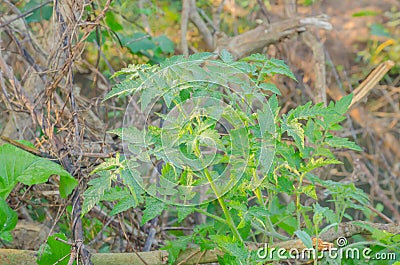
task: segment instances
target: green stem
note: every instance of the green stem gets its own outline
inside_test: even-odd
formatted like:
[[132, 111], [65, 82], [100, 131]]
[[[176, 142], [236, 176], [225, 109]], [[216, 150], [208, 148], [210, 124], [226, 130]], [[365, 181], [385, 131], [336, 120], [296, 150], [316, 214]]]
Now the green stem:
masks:
[[301, 217], [300, 206], [301, 208], [300, 202], [300, 198], [301, 194], [300, 191], [299, 191], [302, 186], [303, 178], [304, 180], [305, 173], [303, 173], [302, 175], [301, 173], [299, 180], [299, 184], [297, 188], [296, 195], [296, 212], [297, 218], [298, 228], [300, 231], [301, 225]]
[[[259, 204], [265, 208], [265, 204], [259, 184], [254, 191], [254, 192], [259, 202]], [[274, 228], [274, 227], [270, 218], [270, 216], [266, 215], [266, 220], [265, 224], [267, 228], [270, 233], [279, 235]], [[258, 184], [259, 180], [257, 175], [256, 170], [253, 170], [253, 177], [256, 183]]]
[[319, 246], [318, 247], [319, 239], [319, 235], [318, 231], [319, 229], [319, 225], [317, 221], [314, 225], [315, 234], [316, 238], [316, 246], [315, 244], [316, 255], [314, 257], [314, 265], [317, 265], [318, 259], [318, 254], [319, 256], [318, 252]]
[[241, 242], [243, 242], [243, 240], [241, 236], [236, 227], [223, 198], [220, 195], [217, 188], [214, 183], [212, 178], [207, 168], [205, 168], [204, 171], [207, 179], [210, 184], [211, 188], [216, 196], [219, 203], [224, 213], [226, 220], [227, 225], [228, 225], [233, 233], [234, 237]]
[[216, 220], [225, 224], [227, 224], [227, 221], [224, 219], [220, 217], [210, 213], [204, 210], [199, 208], [195, 208], [195, 212], [196, 211], [207, 216], [212, 218]]

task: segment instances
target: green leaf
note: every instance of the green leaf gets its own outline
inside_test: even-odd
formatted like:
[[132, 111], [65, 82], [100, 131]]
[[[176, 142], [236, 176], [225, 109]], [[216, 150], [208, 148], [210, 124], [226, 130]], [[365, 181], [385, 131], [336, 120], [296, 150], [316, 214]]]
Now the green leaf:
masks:
[[280, 91], [275, 84], [269, 83], [260, 83], [259, 86], [262, 90], [265, 90], [273, 92], [274, 94], [281, 95], [281, 92]]
[[165, 246], [161, 249], [166, 250], [167, 250], [169, 254], [168, 260], [168, 264], [175, 264], [175, 262], [180, 253], [186, 249], [191, 240], [191, 237], [187, 236], [182, 236], [177, 239], [173, 241], [167, 241]]
[[210, 237], [218, 246], [220, 248], [225, 252], [234, 257], [242, 261], [244, 261], [248, 258], [249, 254], [248, 250], [243, 244], [239, 242], [235, 242], [231, 237], [223, 235], [211, 235]]
[[147, 197], [146, 202], [145, 210], [143, 212], [142, 220], [141, 224], [143, 225], [150, 220], [161, 214], [162, 212], [166, 207], [165, 203], [157, 199], [151, 197]]
[[137, 205], [137, 203], [132, 196], [129, 195], [121, 200], [115, 205], [110, 213], [110, 215], [114, 215], [127, 210], [131, 208], [135, 208]]
[[120, 161], [120, 155], [118, 152], [115, 157], [105, 159], [105, 162], [102, 163], [95, 168], [89, 175], [91, 175], [99, 172], [104, 171], [110, 170], [117, 169], [122, 165]]
[[[189, 60], [182, 55], [177, 55], [179, 56], [173, 56], [167, 59], [161, 63], [160, 64], [160, 68], [163, 69], [164, 69], [173, 65], [175, 65], [179, 63]], [[192, 56], [188, 57], [191, 58], [191, 57]], [[196, 55], [195, 53], [194, 55]]]
[[369, 198], [367, 194], [362, 190], [358, 188], [355, 187], [354, 183], [342, 183], [336, 182], [329, 180], [321, 182], [327, 190], [327, 194], [328, 194], [332, 195], [335, 200], [339, 199], [345, 201], [349, 203], [350, 204], [345, 207], [351, 206], [352, 207], [354, 206], [352, 200], [358, 201], [360, 204], [365, 205], [369, 204]]
[[124, 46], [125, 46], [133, 53], [145, 52], [149, 50], [152, 50], [156, 48], [156, 45], [146, 33], [135, 33], [131, 39], [127, 39], [122, 38], [121, 41], [122, 41]]
[[373, 23], [370, 27], [370, 34], [372, 35], [386, 37], [391, 37], [390, 33], [388, 31], [383, 24]]
[[160, 195], [166, 195], [164, 196], [174, 195], [178, 193], [178, 186], [176, 183], [172, 182], [171, 181], [164, 178], [164, 176], [162, 176], [161, 178], [160, 176], [160, 180], [159, 184], [160, 186], [157, 191]]
[[111, 180], [113, 176], [110, 171], [103, 171], [98, 173], [100, 177], [92, 179], [88, 183], [90, 186], [83, 194], [84, 199], [82, 207], [82, 216], [91, 210], [96, 204], [100, 202], [101, 199], [105, 192], [109, 190], [111, 186]]
[[135, 169], [131, 167], [128, 169], [121, 170], [121, 178], [123, 179], [123, 183], [128, 186], [129, 189], [132, 197], [135, 201], [137, 205], [142, 202], [143, 202], [143, 198], [142, 195], [144, 191], [143, 192], [142, 185], [143, 185], [142, 180], [140, 177], [140, 172]]
[[352, 14], [352, 17], [356, 17], [371, 16], [376, 16], [380, 13], [374, 10], [363, 10]]
[[206, 52], [200, 52], [202, 53], [197, 53], [190, 55], [188, 59], [190, 60], [188, 61], [204, 60], [208, 59], [213, 56], [215, 56], [215, 54], [214, 53]]
[[[35, 10], [31, 13], [26, 16], [25, 18], [28, 23], [36, 22], [40, 22], [43, 20], [50, 20], [51, 17], [53, 12], [53, 8], [50, 4], [45, 5], [40, 8]], [[28, 1], [28, 2], [21, 11], [27, 11], [33, 9], [43, 2], [40, 1]]]
[[307, 186], [301, 186], [300, 191], [302, 193], [303, 193], [308, 196], [314, 199], [314, 200], [318, 200], [317, 194], [316, 193], [315, 186], [313, 185], [309, 185]]
[[101, 198], [102, 201], [112, 201], [121, 200], [128, 196], [130, 196], [130, 193], [128, 189], [126, 188], [122, 188], [118, 186], [116, 186], [104, 193], [104, 194]]
[[313, 246], [312, 240], [308, 233], [304, 232], [306, 231], [297, 230], [296, 232], [295, 230], [295, 233], [300, 240], [301, 238], [301, 240], [306, 247], [308, 248], [312, 248]]
[[245, 73], [245, 74], [249, 74], [256, 75], [256, 67], [254, 65], [246, 63], [242, 61], [237, 61], [230, 64], [230, 65]]
[[374, 228], [373, 230], [372, 228], [372, 238], [373, 238], [379, 242], [386, 244], [400, 243], [400, 235], [398, 234], [394, 234], [387, 231]]
[[110, 92], [108, 92], [103, 100], [103, 102], [113, 97], [118, 96], [125, 95], [125, 96], [130, 94], [134, 92], [135, 90], [139, 85], [137, 81], [133, 80], [126, 80], [121, 83], [115, 85]]
[[266, 74], [272, 76], [276, 74], [279, 74], [284, 75], [294, 80], [296, 80], [295, 76], [294, 75], [289, 68], [284, 62], [284, 61], [272, 58], [265, 63], [264, 66], [261, 71], [261, 74]]
[[[39, 253], [43, 253], [36, 262], [40, 265], [51, 265], [55, 264], [60, 265], [66, 265], [68, 264], [71, 251], [71, 246], [55, 239], [58, 238], [67, 241], [67, 237], [63, 234], [59, 233], [53, 235], [48, 238], [46, 245], [42, 245], [40, 248]], [[75, 260], [73, 264], [76, 264]]]
[[333, 136], [328, 136], [325, 141], [329, 146], [333, 147], [342, 148], [346, 148], [351, 149], [357, 151], [363, 151], [361, 147], [360, 147], [356, 144], [354, 142], [350, 141], [346, 138], [342, 138]]
[[13, 230], [17, 224], [18, 218], [17, 214], [10, 208], [4, 199], [0, 197], [0, 239], [7, 241], [10, 241], [8, 237], [10, 237], [10, 236], [9, 232]]
[[177, 178], [177, 173], [176, 169], [172, 163], [168, 163], [164, 164], [161, 170], [161, 173], [164, 180], [167, 180], [172, 182], [176, 182]]
[[178, 223], [181, 223], [189, 214], [193, 213], [195, 208], [194, 207], [184, 206], [177, 206]]
[[246, 128], [240, 128], [236, 129], [230, 130], [230, 133], [232, 142], [231, 147], [232, 145], [232, 155], [247, 157], [249, 152], [249, 142], [248, 133]]
[[247, 57], [241, 59], [241, 61], [245, 61], [246, 62], [250, 61], [259, 62], [265, 62], [266, 60], [266, 56], [264, 54], [256, 53], [258, 54], [253, 54]]
[[307, 119], [312, 118], [323, 115], [329, 114], [331, 111], [324, 108], [322, 103], [318, 103], [318, 104], [312, 106], [312, 102], [311, 101], [303, 105], [299, 106], [294, 109], [290, 110], [287, 115], [289, 121], [296, 119]]
[[351, 103], [353, 96], [353, 94], [352, 93], [343, 97], [338, 101], [336, 103], [334, 109], [336, 112], [342, 115], [346, 113]]
[[224, 148], [219, 134], [216, 130], [210, 129], [205, 129], [199, 136], [199, 143], [204, 144], [211, 146], [214, 145], [218, 148], [222, 149]]
[[233, 56], [225, 49], [222, 49], [222, 50], [219, 55], [222, 61], [229, 64], [230, 62], [231, 64], [234, 60]]
[[[333, 211], [327, 207], [322, 207], [317, 203], [316, 202], [313, 206], [314, 212], [313, 220], [315, 224], [320, 224], [322, 220], [322, 216], [323, 218], [324, 216], [329, 223], [333, 223], [336, 221], [336, 217]], [[327, 227], [323, 228], [326, 229], [326, 228]], [[321, 231], [320, 232], [321, 234]]]
[[143, 81], [145, 81], [144, 79], [140, 80], [140, 76], [139, 72], [150, 74], [157, 72], [160, 68], [158, 65], [140, 64], [130, 64], [127, 68], [123, 68], [112, 75], [112, 78], [122, 75], [129, 75], [126, 77], [130, 78], [128, 80], [124, 80], [122, 83], [128, 82], [130, 80], [134, 80], [141, 81], [134, 87], [136, 87], [140, 86]]
[[7, 243], [12, 243], [13, 239], [13, 236], [11, 232], [9, 231], [2, 231], [4, 232], [0, 232], [0, 239]]
[[123, 141], [129, 143], [134, 144], [138, 146], [144, 146], [145, 131], [144, 130], [140, 130], [135, 127], [128, 127], [126, 128], [119, 128], [114, 130], [108, 131], [108, 133], [115, 134]]
[[151, 87], [146, 87], [143, 91], [141, 95], [141, 110], [144, 111], [151, 101], [158, 96], [159, 96], [160, 92], [160, 90], [159, 88], [154, 86], [149, 86]]
[[284, 122], [282, 124], [282, 130], [283, 132], [287, 132], [289, 136], [293, 137], [293, 138], [298, 146], [302, 148], [304, 148], [304, 130], [301, 123], [297, 122], [297, 120], [293, 120], [289, 122], [290, 123]]
[[332, 164], [341, 164], [343, 163], [335, 159], [328, 159], [320, 158], [316, 160], [313, 158], [311, 158], [305, 166], [301, 166], [300, 171], [307, 173], [317, 168]]
[[305, 6], [309, 6], [313, 4], [315, 4], [313, 3], [317, 1], [315, 0], [304, 0], [304, 4]]
[[116, 31], [122, 30], [123, 28], [121, 24], [120, 24], [116, 18], [114, 13], [112, 12], [107, 12], [105, 17], [105, 21], [108, 26], [109, 26], [111, 30]]
[[301, 159], [300, 154], [299, 152], [295, 152], [294, 147], [293, 145], [288, 145], [287, 143], [283, 142], [277, 142], [276, 148], [276, 152], [282, 156], [289, 165], [289, 166], [293, 168], [297, 168], [300, 167]]
[[268, 100], [269, 107], [270, 107], [273, 114], [275, 118], [276, 118], [278, 114], [280, 109], [278, 100], [275, 94], [271, 96]]
[[59, 188], [60, 196], [63, 198], [67, 198], [69, 194], [73, 193], [72, 192], [78, 184], [78, 181], [70, 175], [69, 174], [67, 175], [60, 176]]
[[169, 54], [174, 52], [174, 44], [168, 37], [164, 35], [161, 35], [152, 39], [157, 42], [159, 46], [163, 53]]
[[61, 197], [66, 198], [77, 185], [77, 181], [65, 170], [59, 165], [46, 159], [36, 156], [14, 146], [12, 145], [6, 144], [0, 147], [0, 197], [5, 199], [18, 182], [18, 181], [26, 185], [32, 185], [46, 182], [51, 175], [60, 175], [60, 184], [59, 189]]

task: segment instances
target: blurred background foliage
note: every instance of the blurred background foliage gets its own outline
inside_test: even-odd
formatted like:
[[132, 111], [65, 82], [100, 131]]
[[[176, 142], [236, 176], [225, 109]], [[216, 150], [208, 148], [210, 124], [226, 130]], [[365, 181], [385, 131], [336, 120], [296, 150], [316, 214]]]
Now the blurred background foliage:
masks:
[[[400, 74], [400, 10], [393, 6], [391, 9], [383, 13], [385, 19], [383, 23], [373, 23], [369, 25], [368, 24], [370, 36], [367, 42], [366, 48], [358, 53], [360, 59], [361, 57], [364, 62], [372, 67], [376, 67], [380, 63], [384, 61], [391, 60], [395, 62], [395, 66], [391, 69], [391, 74], [387, 76], [387, 78], [396, 77]], [[379, 14], [379, 12], [369, 11], [364, 11], [353, 14], [354, 17], [361, 16], [375, 16]]]

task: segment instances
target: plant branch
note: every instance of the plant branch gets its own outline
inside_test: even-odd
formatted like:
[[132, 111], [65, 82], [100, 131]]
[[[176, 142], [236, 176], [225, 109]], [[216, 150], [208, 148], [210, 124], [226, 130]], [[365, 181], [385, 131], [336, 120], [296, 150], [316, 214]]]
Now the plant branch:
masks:
[[217, 42], [217, 49], [213, 52], [218, 53], [223, 49], [227, 50], [233, 55], [235, 59], [241, 58], [261, 50], [270, 44], [277, 43], [282, 39], [296, 33], [306, 31], [305, 26], [311, 26], [330, 30], [332, 27], [326, 16], [322, 15], [321, 16], [302, 18], [293, 18], [285, 20], [267, 25], [261, 25], [252, 30], [250, 30], [234, 37], [226, 37], [220, 38]]
[[208, 28], [206, 24], [200, 16], [196, 8], [196, 4], [195, 0], [188, 0], [190, 3], [190, 11], [189, 16], [191, 20], [196, 26], [200, 32], [203, 37], [208, 49], [213, 51], [214, 47], [214, 40], [210, 30]]
[[243, 242], [243, 240], [240, 234], [237, 229], [235, 224], [223, 199], [220, 195], [216, 186], [207, 168], [205, 168], [204, 171], [207, 179], [210, 184], [211, 188], [216, 196], [219, 203], [224, 213], [226, 220], [226, 222], [231, 229], [235, 238], [241, 242]]
[[188, 24], [190, 9], [190, 4], [189, 0], [182, 0], [182, 4], [181, 21], [181, 44], [182, 54], [186, 57], [188, 57], [189, 53], [188, 50], [187, 35], [186, 37]]

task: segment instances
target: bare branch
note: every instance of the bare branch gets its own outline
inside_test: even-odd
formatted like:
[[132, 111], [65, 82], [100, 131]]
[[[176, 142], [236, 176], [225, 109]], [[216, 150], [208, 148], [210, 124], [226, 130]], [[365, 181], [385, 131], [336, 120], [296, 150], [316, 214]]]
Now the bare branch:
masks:
[[[313, 17], [313, 20], [304, 20], [303, 18], [299, 18], [289, 19], [267, 25], [261, 25], [252, 30], [231, 38], [225, 37], [218, 40], [216, 52], [218, 53], [221, 49], [226, 49], [231, 52], [236, 59], [241, 58], [250, 54], [261, 50], [268, 45], [275, 43], [284, 38], [296, 33], [306, 31], [305, 26], [311, 26], [319, 27], [322, 25], [326, 29], [329, 24], [326, 16], [320, 16], [316, 17]], [[310, 24], [311, 21], [316, 23]]]
[[188, 57], [189, 53], [188, 49], [187, 36], [186, 37], [188, 24], [190, 9], [190, 0], [182, 0], [182, 4], [181, 21], [181, 44], [182, 54], [186, 57]]
[[190, 4], [190, 11], [189, 15], [191, 20], [196, 26], [200, 32], [203, 37], [208, 49], [213, 50], [215, 46], [214, 45], [214, 40], [212, 35], [206, 24], [197, 12], [195, 0], [189, 0]]

